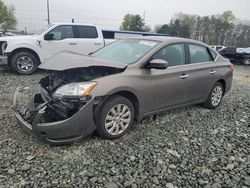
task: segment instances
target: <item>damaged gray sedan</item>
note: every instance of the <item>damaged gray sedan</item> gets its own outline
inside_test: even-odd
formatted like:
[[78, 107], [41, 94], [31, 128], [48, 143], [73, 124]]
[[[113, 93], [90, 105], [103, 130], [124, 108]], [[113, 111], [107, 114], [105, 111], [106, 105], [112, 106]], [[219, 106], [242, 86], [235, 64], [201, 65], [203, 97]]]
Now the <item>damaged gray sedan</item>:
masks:
[[161, 112], [169, 109], [191, 104], [202, 104], [206, 107], [212, 109], [218, 107], [225, 93], [229, 91], [232, 84], [233, 66], [227, 60], [204, 44], [193, 40], [169, 37], [146, 37], [120, 40], [109, 45], [88, 56], [65, 52], [55, 55], [42, 64], [39, 68], [48, 70], [49, 74], [39, 82], [39, 92], [34, 95], [27, 105], [21, 108], [18, 102], [19, 93], [18, 88], [14, 96], [14, 110], [16, 118], [24, 128], [50, 144], [70, 143], [90, 135], [95, 131], [103, 138], [114, 139], [122, 136], [128, 131], [134, 121], [140, 121], [143, 117]]

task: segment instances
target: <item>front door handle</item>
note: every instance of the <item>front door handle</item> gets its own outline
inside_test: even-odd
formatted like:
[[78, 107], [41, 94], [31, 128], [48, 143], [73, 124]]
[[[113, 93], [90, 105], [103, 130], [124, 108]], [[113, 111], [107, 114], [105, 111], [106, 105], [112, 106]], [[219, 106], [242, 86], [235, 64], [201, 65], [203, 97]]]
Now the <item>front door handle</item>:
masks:
[[180, 79], [184, 79], [190, 76], [187, 74], [182, 74], [180, 77]]
[[78, 43], [69, 43], [69, 45], [76, 45]]
[[208, 73], [213, 74], [217, 73], [216, 72], [215, 70], [212, 70]]

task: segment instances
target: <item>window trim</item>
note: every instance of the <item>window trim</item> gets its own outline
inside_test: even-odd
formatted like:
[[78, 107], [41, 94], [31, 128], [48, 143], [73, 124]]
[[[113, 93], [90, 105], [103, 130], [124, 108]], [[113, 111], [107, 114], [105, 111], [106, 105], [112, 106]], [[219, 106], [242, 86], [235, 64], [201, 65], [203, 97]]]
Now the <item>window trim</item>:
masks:
[[[214, 60], [217, 58], [218, 54], [215, 55], [217, 55], [215, 59], [214, 59], [211, 53], [209, 48], [207, 46], [200, 44], [190, 42], [186, 42], [188, 53], [188, 58], [189, 56], [188, 60], [188, 64], [192, 65], [199, 64], [209, 63], [214, 62]], [[193, 45], [199, 46], [205, 48], [208, 54], [211, 59], [210, 61], [202, 62], [195, 63], [191, 63], [190, 47], [189, 44], [190, 46], [190, 44]]]
[[143, 67], [145, 67], [152, 59], [153, 61], [153, 56], [155, 56], [158, 52], [167, 47], [173, 45], [179, 44], [183, 44], [184, 46], [184, 55], [185, 57], [184, 64], [180, 65], [170, 66], [167, 68], [176, 67], [183, 66], [188, 64], [187, 59], [188, 61], [187, 57], [186, 42], [173, 42], [175, 43], [171, 43], [166, 45], [162, 47], [149, 58], [146, 62]]
[[[74, 25], [76, 32], [76, 38], [81, 39], [95, 39], [99, 38], [99, 36], [97, 28], [95, 26], [81, 25]], [[80, 37], [80, 27], [90, 27], [95, 29], [96, 33], [97, 34], [95, 38], [84, 38]]]
[[53, 28], [45, 34], [44, 35], [48, 34], [55, 29], [59, 27], [66, 26], [71, 26], [72, 28], [73, 34], [73, 38], [66, 38], [59, 40], [50, 40], [53, 41], [62, 41], [68, 39], [76, 39], [76, 33], [73, 25], [57, 25], [57, 26]]

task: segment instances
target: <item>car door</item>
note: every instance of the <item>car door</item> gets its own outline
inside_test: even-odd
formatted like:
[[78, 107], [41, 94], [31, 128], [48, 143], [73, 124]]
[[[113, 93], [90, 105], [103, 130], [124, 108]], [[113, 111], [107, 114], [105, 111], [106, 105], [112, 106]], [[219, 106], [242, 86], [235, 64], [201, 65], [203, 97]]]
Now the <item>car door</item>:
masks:
[[[209, 95], [210, 90], [215, 82], [217, 77], [216, 72], [217, 71], [216, 64], [213, 60], [214, 60], [214, 56], [213, 58], [212, 53], [207, 47], [201, 45], [188, 43], [187, 45], [189, 58], [189, 65], [185, 68], [185, 73], [187, 76], [185, 80], [186, 80], [186, 86], [185, 93], [187, 100], [187, 102], [193, 102], [205, 99], [205, 97]], [[215, 56], [216, 58], [216, 53]]]
[[90, 53], [95, 51], [104, 46], [104, 41], [102, 35], [100, 34], [95, 26], [82, 26], [78, 25], [80, 26], [75, 26], [76, 28], [79, 47], [77, 50], [78, 53], [82, 54], [87, 55]]
[[180, 43], [176, 44], [171, 44], [163, 48], [156, 53], [151, 59], [162, 59], [168, 62], [168, 68], [164, 70], [156, 69], [151, 69], [145, 70], [145, 106], [146, 112], [158, 111], [166, 108], [170, 108], [184, 103], [187, 101], [185, 93], [186, 87], [185, 71], [186, 63], [186, 52], [184, 43]]
[[53, 34], [53, 39], [51, 40], [45, 40], [41, 43], [41, 47], [43, 48], [44, 57], [46, 58], [59, 52], [64, 51], [77, 52], [78, 46], [78, 42], [76, 37], [75, 39], [75, 34], [74, 29], [72, 25], [61, 25], [56, 27], [47, 33], [48, 34]]

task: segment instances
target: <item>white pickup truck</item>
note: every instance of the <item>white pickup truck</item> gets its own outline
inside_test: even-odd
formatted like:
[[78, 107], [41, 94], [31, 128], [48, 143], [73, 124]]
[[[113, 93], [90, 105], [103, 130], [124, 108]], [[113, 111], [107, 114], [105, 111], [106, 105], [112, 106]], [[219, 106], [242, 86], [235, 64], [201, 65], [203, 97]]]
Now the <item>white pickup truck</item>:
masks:
[[0, 64], [8, 64], [12, 70], [16, 71], [17, 73], [26, 75], [31, 74], [35, 72], [39, 64], [43, 63], [47, 58], [57, 53], [64, 51], [68, 51], [85, 55], [87, 55], [95, 51], [118, 38], [125, 38], [137, 36], [166, 36], [162, 34], [139, 32], [115, 31], [107, 30], [103, 30], [99, 27], [91, 24], [67, 23], [56, 23], [48, 26], [37, 32], [33, 35], [20, 36], [0, 37]]
[[64, 51], [68, 51], [82, 54], [86, 55], [97, 50], [102, 47], [106, 44], [115, 40], [111, 39], [104, 40], [102, 30], [97, 26], [89, 24], [63, 23], [58, 23], [50, 25], [43, 29], [37, 32], [33, 35], [20, 36], [2, 37], [0, 39], [0, 58], [2, 63], [7, 62], [12, 69], [18, 73], [23, 74], [32, 74], [37, 68], [40, 63], [44, 62], [45, 59], [59, 52]]

